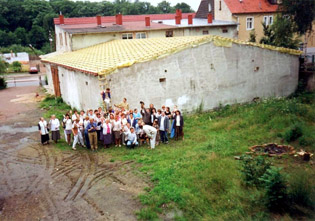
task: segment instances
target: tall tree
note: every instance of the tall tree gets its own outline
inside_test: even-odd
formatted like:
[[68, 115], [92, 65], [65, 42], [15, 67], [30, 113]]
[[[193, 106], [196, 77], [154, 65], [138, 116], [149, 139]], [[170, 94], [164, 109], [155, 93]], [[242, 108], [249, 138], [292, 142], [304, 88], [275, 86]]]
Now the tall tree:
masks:
[[191, 6], [183, 2], [184, 3], [178, 3], [175, 5], [175, 9], [181, 9], [183, 13], [187, 13], [194, 12], [194, 10], [192, 10]]
[[263, 24], [264, 28], [264, 36], [261, 40], [260, 43], [273, 45], [279, 47], [283, 47], [287, 48], [298, 49], [299, 44], [299, 40], [296, 37], [294, 30], [294, 26], [291, 20], [286, 17], [281, 16], [277, 16], [273, 24], [270, 26]]
[[305, 35], [305, 55], [307, 52], [307, 45], [308, 38], [312, 30], [313, 23], [315, 19], [315, 1], [313, 0], [282, 0], [282, 5], [280, 8], [283, 14], [285, 15], [289, 15], [291, 20], [296, 24], [296, 32], [301, 35]]
[[163, 1], [159, 3], [158, 4], [157, 6], [161, 14], [162, 13], [171, 13], [175, 11], [175, 10], [171, 5], [170, 3], [166, 1]]

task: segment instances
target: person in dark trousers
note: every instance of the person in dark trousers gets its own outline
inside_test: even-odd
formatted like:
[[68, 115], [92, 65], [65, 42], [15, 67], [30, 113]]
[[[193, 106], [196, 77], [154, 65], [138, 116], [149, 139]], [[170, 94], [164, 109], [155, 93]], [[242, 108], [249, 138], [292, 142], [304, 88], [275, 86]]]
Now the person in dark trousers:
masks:
[[183, 118], [179, 110], [178, 109], [175, 113], [174, 119], [175, 135], [175, 140], [177, 140], [181, 137], [183, 139], [184, 139], [184, 135], [183, 131], [184, 123]]
[[164, 111], [162, 111], [161, 115], [158, 119], [159, 127], [160, 136], [161, 140], [162, 143], [166, 144], [168, 143], [168, 139], [167, 135], [169, 127], [169, 118], [166, 116]]

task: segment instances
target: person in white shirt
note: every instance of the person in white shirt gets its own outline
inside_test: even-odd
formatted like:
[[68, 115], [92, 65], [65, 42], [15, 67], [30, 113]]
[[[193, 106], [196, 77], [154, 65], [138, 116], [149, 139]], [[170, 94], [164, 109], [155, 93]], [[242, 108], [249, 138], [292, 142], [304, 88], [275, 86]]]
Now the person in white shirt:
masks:
[[129, 131], [130, 133], [130, 127], [131, 129], [130, 123], [127, 123], [124, 127], [122, 124], [122, 135], [121, 133], [122, 140], [122, 144], [125, 145], [126, 145], [127, 138]]
[[127, 124], [128, 120], [127, 121], [126, 116], [123, 112], [121, 115], [121, 120], [122, 126], [125, 126]]
[[67, 114], [66, 113], [65, 118], [63, 121], [65, 126], [65, 133], [67, 137], [66, 142], [67, 140], [68, 145], [71, 146], [71, 140], [72, 126], [72, 122], [69, 115]]
[[95, 115], [92, 109], [91, 108], [88, 112], [88, 114], [89, 118], [93, 118], [94, 120], [95, 116]]
[[141, 127], [139, 128], [143, 128], [143, 130], [147, 135], [150, 139], [150, 143], [151, 149], [154, 149], [155, 147], [156, 137], [157, 133], [157, 129], [149, 125], [145, 125], [144, 121], [143, 123], [142, 121], [139, 126]]
[[80, 120], [84, 121], [84, 120], [86, 116], [85, 111], [81, 110], [80, 115]]
[[74, 138], [73, 144], [72, 147], [73, 150], [76, 150], [76, 144], [79, 143], [79, 145], [83, 146], [84, 148], [85, 146], [83, 140], [83, 138], [79, 128], [80, 128], [79, 119], [77, 118], [73, 124], [72, 126], [72, 130]]
[[78, 117], [78, 113], [75, 109], [73, 116], [72, 114], [71, 120], [74, 122]]
[[41, 141], [42, 145], [49, 144], [49, 135], [47, 123], [44, 119], [45, 118], [41, 117], [39, 122], [38, 125], [39, 132], [41, 136]]
[[135, 130], [132, 126], [130, 129], [130, 130], [127, 135], [127, 148], [132, 148], [133, 150], [135, 146], [138, 146], [137, 136], [135, 132]]
[[119, 144], [119, 147], [121, 147], [121, 135], [122, 125], [118, 115], [115, 116], [115, 121], [113, 123], [113, 130], [115, 141], [115, 146], [116, 148]]
[[60, 138], [60, 121], [54, 116], [56, 115], [52, 115], [51, 118], [50, 122], [49, 123], [50, 129], [52, 133], [51, 136], [52, 134], [52, 139], [56, 144]]
[[103, 140], [105, 147], [106, 148], [110, 147], [109, 146], [112, 142], [112, 124], [111, 124], [109, 119], [105, 119], [107, 120], [103, 121], [102, 127], [103, 129]]

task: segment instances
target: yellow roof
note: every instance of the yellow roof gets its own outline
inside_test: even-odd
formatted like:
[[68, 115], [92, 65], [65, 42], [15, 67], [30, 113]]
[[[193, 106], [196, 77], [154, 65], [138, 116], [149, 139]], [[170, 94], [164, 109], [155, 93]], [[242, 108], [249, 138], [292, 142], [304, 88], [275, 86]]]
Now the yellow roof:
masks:
[[97, 75], [102, 78], [120, 68], [128, 67], [136, 63], [148, 61], [156, 59], [175, 53], [184, 49], [197, 46], [212, 41], [216, 46], [231, 47], [233, 43], [259, 47], [271, 50], [275, 50], [283, 53], [287, 53], [295, 55], [301, 55], [301, 51], [291, 49], [274, 47], [275, 46], [257, 44], [218, 36], [207, 35], [203, 36], [194, 36], [166, 38], [152, 38], [144, 39], [122, 40], [116, 40], [96, 45], [86, 48], [71, 52], [64, 53], [60, 55], [46, 58], [41, 61], [59, 65], [67, 68]]

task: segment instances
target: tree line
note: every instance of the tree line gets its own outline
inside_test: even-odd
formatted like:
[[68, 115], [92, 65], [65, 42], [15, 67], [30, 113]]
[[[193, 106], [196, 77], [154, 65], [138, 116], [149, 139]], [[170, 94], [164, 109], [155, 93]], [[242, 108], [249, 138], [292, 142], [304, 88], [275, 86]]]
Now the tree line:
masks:
[[59, 0], [0, 0], [0, 52], [4, 53], [7, 52], [26, 49], [24, 50], [29, 51], [31, 50], [22, 47], [28, 47], [29, 43], [35, 48], [42, 51], [37, 51], [37, 53], [50, 53], [49, 37], [54, 41], [54, 29], [53, 18], [57, 18], [61, 12], [66, 17], [92, 17], [97, 15], [110, 16], [120, 13], [127, 15], [150, 14], [174, 13], [176, 9], [182, 9], [183, 13], [194, 12], [189, 5], [185, 3], [178, 3], [173, 8], [168, 1], [162, 1], [156, 6], [152, 5], [148, 2], [144, 2], [137, 0], [133, 3], [126, 0], [116, 0], [112, 2], [108, 1], [96, 2], [81, 1]]

